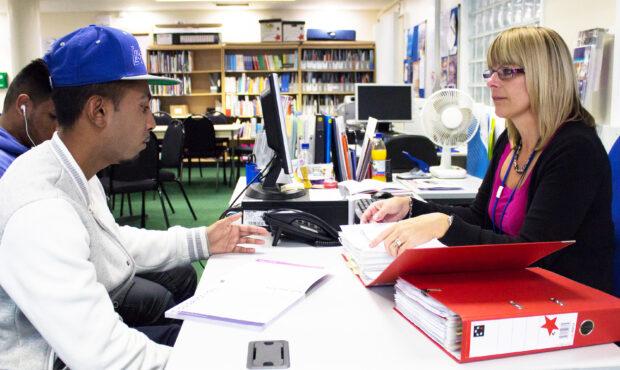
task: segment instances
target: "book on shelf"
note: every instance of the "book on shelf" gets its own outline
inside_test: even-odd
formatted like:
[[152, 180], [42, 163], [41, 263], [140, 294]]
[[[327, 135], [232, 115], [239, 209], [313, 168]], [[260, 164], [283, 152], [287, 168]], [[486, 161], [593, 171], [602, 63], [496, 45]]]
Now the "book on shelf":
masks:
[[295, 53], [283, 54], [259, 54], [255, 55], [229, 54], [225, 55], [225, 66], [227, 71], [259, 71], [272, 70], [293, 69], [297, 69], [297, 57]]
[[480, 271], [453, 273], [404, 275], [398, 278], [395, 288], [395, 309], [407, 320], [457, 362], [467, 362], [620, 341], [620, 299], [541, 268], [522, 268], [496, 271]]
[[194, 51], [189, 50], [175, 51], [158, 51], [148, 50], [148, 62], [149, 73], [173, 73], [192, 72], [194, 69]]
[[297, 302], [303, 299], [308, 292], [329, 275], [324, 267], [307, 265], [296, 262], [269, 260], [259, 258], [234, 270], [204, 291], [199, 293], [165, 312], [165, 317], [184, 320], [189, 319], [232, 323], [262, 328], [272, 321]]

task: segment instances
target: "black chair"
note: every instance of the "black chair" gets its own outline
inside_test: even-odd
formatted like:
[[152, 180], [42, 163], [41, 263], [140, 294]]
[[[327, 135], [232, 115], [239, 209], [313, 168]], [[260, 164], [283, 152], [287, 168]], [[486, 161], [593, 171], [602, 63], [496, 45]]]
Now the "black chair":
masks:
[[[198, 159], [201, 178], [202, 176], [202, 168], [200, 158], [215, 158], [216, 162], [216, 191], [219, 190], [219, 169], [220, 161], [225, 165], [225, 148], [217, 145], [213, 123], [206, 116], [195, 114], [186, 119], [183, 123], [185, 130], [184, 149], [185, 147], [185, 157], [188, 161], [188, 180], [191, 184], [191, 175], [192, 159]], [[226, 170], [224, 165], [224, 183], [226, 183]]]
[[[240, 145], [238, 132], [233, 142], [229, 144], [229, 149], [228, 153], [230, 160], [229, 162], [231, 170], [230, 177], [230, 185], [234, 187], [240, 175], [240, 168], [242, 164], [242, 156], [248, 156], [253, 153], [253, 148], [248, 146]], [[207, 112], [207, 116], [213, 124], [228, 124], [228, 118], [223, 113], [215, 111]], [[235, 166], [236, 168], [236, 177], [233, 179], [235, 175]]]
[[386, 141], [387, 159], [390, 159], [391, 171], [395, 173], [408, 171], [418, 166], [401, 152], [406, 151], [412, 156], [425, 162], [430, 166], [439, 165], [436, 147], [431, 140], [424, 136], [416, 135], [398, 135], [392, 137]]
[[[144, 228], [146, 219], [145, 206], [145, 193], [150, 190], [157, 191], [159, 196], [165, 220], [166, 227], [169, 227], [169, 222], [158, 180], [159, 165], [158, 167], [159, 155], [156, 136], [151, 132], [150, 137], [145, 149], [139, 153], [138, 158], [130, 162], [110, 166], [107, 171], [107, 176], [102, 177], [102, 184], [107, 194], [112, 196], [118, 194], [122, 195], [140, 192], [142, 196], [141, 221], [141, 227]], [[122, 202], [121, 204], [121, 216], [122, 214]]]
[[153, 113], [153, 116], [157, 125], [165, 125], [167, 126], [171, 124], [174, 120], [171, 115], [167, 112], [162, 111], [158, 111]]
[[162, 142], [159, 171], [159, 179], [160, 187], [173, 213], [175, 212], [164, 186], [164, 182], [176, 182], [184, 197], [194, 219], [197, 220], [196, 215], [183, 187], [181, 180], [182, 176], [184, 137], [184, 129], [182, 123], [177, 120], [173, 120], [167, 129]]

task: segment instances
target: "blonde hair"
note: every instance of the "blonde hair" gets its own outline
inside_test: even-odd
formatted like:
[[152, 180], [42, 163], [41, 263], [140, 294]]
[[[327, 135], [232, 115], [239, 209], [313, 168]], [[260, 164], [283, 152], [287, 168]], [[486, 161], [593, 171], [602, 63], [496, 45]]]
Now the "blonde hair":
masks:
[[[557, 32], [545, 27], [522, 27], [510, 29], [499, 34], [491, 44], [487, 53], [487, 63], [490, 69], [502, 66], [516, 65], [525, 69], [526, 87], [530, 98], [531, 110], [538, 119], [539, 130], [541, 137], [536, 150], [543, 148], [563, 122], [579, 120], [584, 121], [587, 126], [595, 127], [594, 117], [580, 104], [576, 76], [570, 52], [565, 42]], [[509, 140], [514, 148], [520, 140], [520, 135], [512, 121], [507, 118], [506, 123]]]

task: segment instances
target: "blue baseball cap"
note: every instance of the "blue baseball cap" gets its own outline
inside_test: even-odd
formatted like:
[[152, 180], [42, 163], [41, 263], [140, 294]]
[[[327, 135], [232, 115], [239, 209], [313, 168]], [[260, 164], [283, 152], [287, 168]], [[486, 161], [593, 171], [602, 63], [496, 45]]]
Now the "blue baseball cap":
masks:
[[50, 71], [50, 81], [53, 87], [80, 86], [120, 80], [145, 80], [152, 85], [172, 85], [181, 83], [175, 79], [147, 74], [146, 69], [137, 40], [130, 33], [109, 27], [92, 25], [77, 30], [59, 39], [53, 44], [51, 49], [43, 58]]

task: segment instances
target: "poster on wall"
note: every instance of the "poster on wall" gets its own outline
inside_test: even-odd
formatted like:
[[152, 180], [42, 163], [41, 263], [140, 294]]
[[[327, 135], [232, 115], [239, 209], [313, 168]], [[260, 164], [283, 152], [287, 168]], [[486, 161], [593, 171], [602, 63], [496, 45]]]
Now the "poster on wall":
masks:
[[406, 50], [404, 64], [404, 82], [407, 83], [413, 84], [415, 93], [415, 97], [424, 98], [425, 88], [425, 56], [426, 34], [426, 21], [422, 23], [406, 30]]
[[457, 88], [458, 77], [458, 54], [459, 32], [459, 5], [449, 11], [442, 12], [440, 16], [440, 49], [441, 65], [440, 88]]

